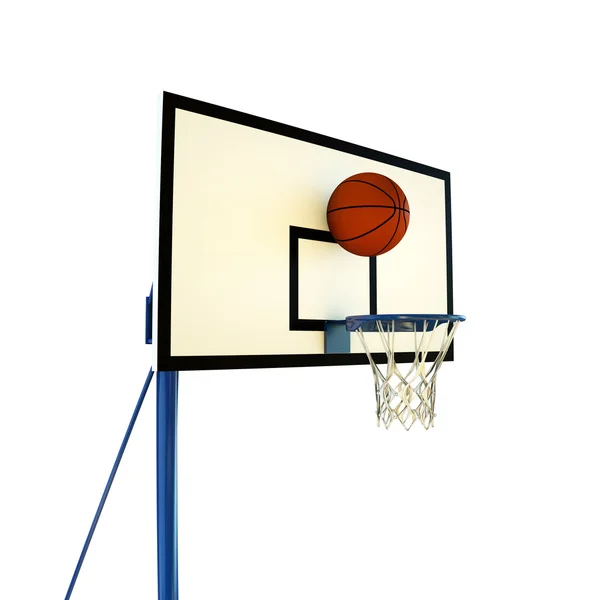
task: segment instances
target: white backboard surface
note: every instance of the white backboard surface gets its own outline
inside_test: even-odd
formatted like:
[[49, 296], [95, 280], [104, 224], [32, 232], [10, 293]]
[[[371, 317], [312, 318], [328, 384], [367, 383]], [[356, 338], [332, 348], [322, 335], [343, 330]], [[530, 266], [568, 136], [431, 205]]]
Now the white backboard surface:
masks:
[[[324, 354], [324, 321], [345, 319], [350, 314], [413, 313], [452, 313], [452, 285], [450, 219], [450, 178], [447, 172], [328, 137], [165, 92], [163, 106], [158, 302], [158, 369], [169, 370], [356, 364], [367, 361], [357, 340], [352, 339], [351, 353]], [[391, 178], [405, 191], [411, 210], [409, 230], [396, 248], [377, 258], [356, 257], [335, 245], [326, 225], [326, 208], [331, 193], [343, 179], [360, 172], [378, 172]], [[412, 337], [398, 338], [398, 354], [411, 350]]]

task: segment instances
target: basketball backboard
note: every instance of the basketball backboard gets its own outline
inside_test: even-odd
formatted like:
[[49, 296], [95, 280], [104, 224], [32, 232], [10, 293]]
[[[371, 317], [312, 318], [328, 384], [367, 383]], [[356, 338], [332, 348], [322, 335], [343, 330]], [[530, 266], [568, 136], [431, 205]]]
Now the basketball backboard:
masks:
[[[349, 353], [325, 353], [324, 332], [325, 322], [345, 319], [347, 315], [385, 313], [452, 313], [450, 173], [323, 135], [165, 92], [163, 99], [157, 328], [157, 368], [161, 371], [327, 365], [364, 364], [368, 361], [358, 341], [352, 339]], [[375, 258], [352, 255], [336, 244], [327, 228], [326, 205], [336, 185], [351, 175], [363, 172], [381, 173], [400, 185], [410, 204], [410, 225], [402, 241], [391, 251]], [[403, 344], [399, 341], [396, 360], [403, 361]], [[405, 361], [414, 359], [407, 339]]]

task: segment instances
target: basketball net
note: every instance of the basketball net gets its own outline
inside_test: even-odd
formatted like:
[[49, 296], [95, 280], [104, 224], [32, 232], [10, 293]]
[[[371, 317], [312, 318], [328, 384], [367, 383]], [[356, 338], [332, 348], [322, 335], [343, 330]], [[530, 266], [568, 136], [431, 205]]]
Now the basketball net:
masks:
[[[361, 326], [355, 330], [371, 364], [375, 382], [377, 426], [382, 421], [387, 430], [394, 420], [398, 420], [407, 431], [418, 420], [426, 430], [434, 426], [436, 386], [437, 373], [452, 342], [459, 322], [442, 322], [438, 320], [423, 323], [422, 331], [417, 331], [417, 325], [413, 322], [413, 330], [415, 359], [411, 365], [405, 365], [406, 373], [402, 373], [394, 358], [394, 322], [383, 322], [377, 319], [376, 327], [387, 358], [385, 372], [374, 362]], [[443, 340], [436, 357], [426, 365], [433, 333], [439, 326], [444, 328]]]

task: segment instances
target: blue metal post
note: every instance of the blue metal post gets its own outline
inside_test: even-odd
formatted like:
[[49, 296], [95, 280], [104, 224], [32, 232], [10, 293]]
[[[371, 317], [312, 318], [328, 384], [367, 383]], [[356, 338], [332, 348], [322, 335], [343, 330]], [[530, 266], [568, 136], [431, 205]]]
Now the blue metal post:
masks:
[[157, 538], [158, 560], [158, 600], [178, 600], [178, 538], [177, 515], [177, 415], [178, 393], [178, 371], [158, 371], [157, 376]]
[[68, 589], [65, 600], [69, 600], [71, 596], [80, 571], [92, 539], [101, 515], [106, 501], [123, 456], [148, 389], [153, 375], [152, 369], [150, 369], [141, 393], [135, 408], [114, 464], [90, 529]]

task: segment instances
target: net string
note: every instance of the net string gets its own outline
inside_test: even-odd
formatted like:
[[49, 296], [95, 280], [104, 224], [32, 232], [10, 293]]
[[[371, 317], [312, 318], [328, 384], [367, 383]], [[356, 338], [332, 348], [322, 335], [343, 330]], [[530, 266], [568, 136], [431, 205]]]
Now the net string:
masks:
[[378, 320], [375, 325], [386, 356], [385, 371], [375, 362], [361, 326], [355, 331], [366, 353], [372, 369], [375, 385], [377, 426], [382, 422], [387, 429], [397, 419], [408, 431], [417, 420], [427, 429], [434, 426], [437, 374], [454, 338], [459, 321], [446, 322], [439, 351], [428, 369], [426, 365], [435, 331], [444, 321], [424, 321], [422, 331], [417, 330], [416, 321], [412, 325], [414, 352], [415, 358], [403, 375], [395, 359], [395, 330], [394, 321], [385, 324]]

